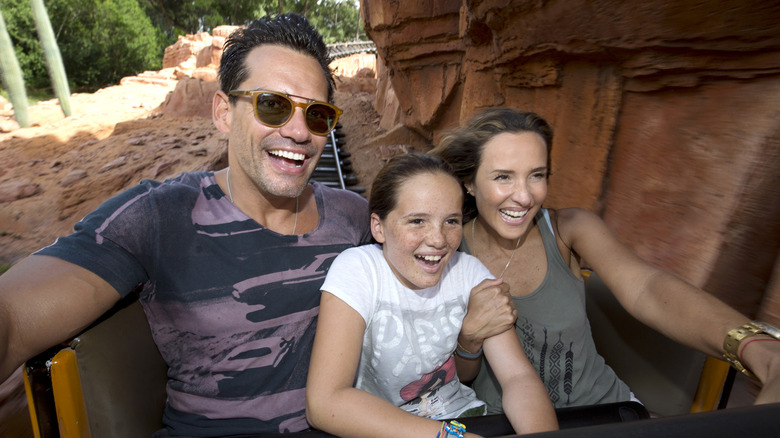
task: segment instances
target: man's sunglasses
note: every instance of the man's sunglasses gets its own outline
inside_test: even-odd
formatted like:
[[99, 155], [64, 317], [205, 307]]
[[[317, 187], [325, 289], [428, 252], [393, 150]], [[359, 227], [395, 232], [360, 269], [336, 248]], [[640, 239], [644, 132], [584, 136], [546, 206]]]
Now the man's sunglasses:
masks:
[[[234, 90], [227, 93], [231, 96], [252, 96], [255, 115], [258, 121], [269, 127], [281, 127], [290, 121], [296, 106], [303, 109], [305, 122], [308, 130], [314, 135], [326, 135], [334, 129], [339, 117], [344, 112], [334, 105], [300, 96], [271, 91], [258, 90], [260, 91]], [[291, 97], [306, 100], [307, 103], [294, 102]]]

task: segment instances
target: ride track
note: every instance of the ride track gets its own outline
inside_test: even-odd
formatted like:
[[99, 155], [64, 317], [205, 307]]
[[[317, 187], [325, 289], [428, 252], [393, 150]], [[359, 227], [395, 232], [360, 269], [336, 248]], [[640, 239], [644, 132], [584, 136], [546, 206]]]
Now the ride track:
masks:
[[[342, 150], [345, 143], [345, 134], [339, 130], [343, 127], [341, 123], [337, 123], [336, 128], [330, 133], [323, 154], [313, 175], [312, 179], [328, 186], [349, 190], [361, 194], [365, 193], [365, 188], [358, 185], [357, 177], [353, 173], [349, 152]], [[327, 45], [332, 59], [337, 59], [361, 53], [376, 53], [376, 47], [373, 42], [359, 41], [358, 42], [336, 43]]]

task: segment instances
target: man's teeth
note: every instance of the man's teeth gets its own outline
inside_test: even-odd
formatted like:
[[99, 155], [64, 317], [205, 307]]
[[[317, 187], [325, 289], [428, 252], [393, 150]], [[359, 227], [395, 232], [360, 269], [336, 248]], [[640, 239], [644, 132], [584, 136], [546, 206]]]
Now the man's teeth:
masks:
[[501, 214], [508, 217], [512, 219], [519, 219], [524, 217], [528, 212], [528, 210], [520, 211], [522, 212], [512, 211], [500, 210]]
[[273, 150], [268, 153], [273, 155], [290, 160], [299, 161], [303, 161], [307, 157], [303, 154], [280, 150]]
[[427, 261], [433, 262], [437, 262], [441, 260], [442, 258], [442, 256], [438, 255], [430, 255], [426, 256], [418, 256], [421, 258]]

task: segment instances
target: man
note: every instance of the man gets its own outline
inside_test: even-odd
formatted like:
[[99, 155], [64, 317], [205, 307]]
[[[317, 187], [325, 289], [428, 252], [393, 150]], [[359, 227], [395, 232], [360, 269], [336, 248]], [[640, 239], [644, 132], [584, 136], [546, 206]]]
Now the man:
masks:
[[218, 436], [306, 430], [304, 390], [319, 303], [319, 288], [334, 257], [344, 249], [370, 241], [366, 201], [357, 194], [308, 182], [341, 111], [332, 105], [333, 83], [326, 46], [317, 32], [301, 15], [285, 14], [258, 20], [228, 37], [219, 70], [221, 90], [215, 94], [212, 109], [214, 124], [228, 136], [229, 167], [220, 171], [187, 173], [166, 182], [146, 181], [110, 199], [74, 227], [74, 233], [33, 254], [0, 277], [0, 379], [4, 379], [24, 361], [43, 350], [78, 333], [137, 287], [155, 340], [169, 368], [168, 399], [159, 436]]

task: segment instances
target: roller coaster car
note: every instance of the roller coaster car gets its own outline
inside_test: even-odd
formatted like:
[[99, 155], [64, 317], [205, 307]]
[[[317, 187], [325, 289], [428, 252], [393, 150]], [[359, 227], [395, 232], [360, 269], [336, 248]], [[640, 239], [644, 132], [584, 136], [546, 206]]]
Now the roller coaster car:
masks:
[[[167, 368], [154, 344], [146, 318], [137, 299], [130, 297], [121, 302], [92, 326], [65, 344], [50, 349], [25, 364], [25, 384], [35, 436], [40, 438], [59, 437], [90, 437], [135, 438], [149, 436], [162, 426], [161, 419], [166, 397], [165, 393]], [[628, 315], [598, 278], [592, 274], [587, 282], [587, 307], [597, 345], [607, 361], [632, 389], [645, 406], [632, 402], [557, 410], [561, 429], [608, 423], [619, 423], [648, 417], [648, 411], [667, 416], [722, 408], [731, 386], [727, 364], [681, 346], [643, 325]], [[512, 435], [512, 429], [505, 417], [501, 415], [468, 419], [469, 430], [488, 436]], [[305, 432], [289, 436], [330, 436], [319, 432]]]

